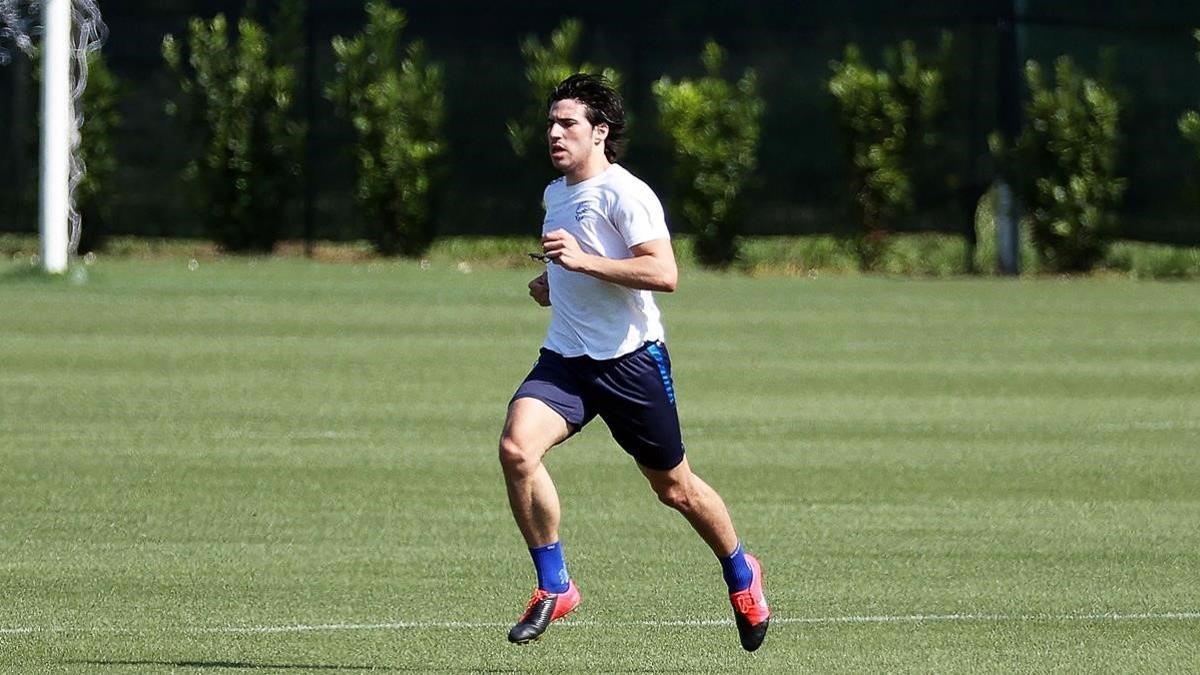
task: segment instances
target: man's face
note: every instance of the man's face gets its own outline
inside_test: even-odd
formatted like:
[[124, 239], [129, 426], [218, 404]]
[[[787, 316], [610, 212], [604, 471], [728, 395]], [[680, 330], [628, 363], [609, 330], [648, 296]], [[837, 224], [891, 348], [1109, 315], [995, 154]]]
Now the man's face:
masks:
[[603, 157], [604, 149], [604, 141], [608, 132], [607, 124], [591, 125], [586, 117], [586, 106], [575, 99], [564, 99], [554, 102], [550, 109], [547, 124], [547, 137], [552, 165], [562, 173], [569, 176], [584, 169], [598, 152]]

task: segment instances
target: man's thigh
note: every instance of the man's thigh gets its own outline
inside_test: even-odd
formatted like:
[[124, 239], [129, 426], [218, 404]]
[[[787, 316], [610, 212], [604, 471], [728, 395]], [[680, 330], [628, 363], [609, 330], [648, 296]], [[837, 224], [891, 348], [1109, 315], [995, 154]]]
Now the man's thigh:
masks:
[[505, 426], [505, 434], [519, 440], [526, 439], [540, 443], [546, 442], [545, 432], [550, 442], [546, 449], [562, 441], [585, 426], [595, 414], [585, 398], [581, 379], [566, 359], [556, 353], [543, 349], [537, 362], [513, 395]]
[[618, 444], [642, 466], [657, 471], [667, 471], [679, 465], [685, 458], [669, 358], [664, 345], [656, 343], [617, 361], [594, 382], [591, 393], [598, 413], [605, 421]]
[[559, 413], [538, 399], [529, 397], [516, 398], [510, 403], [502, 436], [515, 442], [517, 446], [527, 451], [536, 453], [540, 456], [572, 435], [573, 429]]

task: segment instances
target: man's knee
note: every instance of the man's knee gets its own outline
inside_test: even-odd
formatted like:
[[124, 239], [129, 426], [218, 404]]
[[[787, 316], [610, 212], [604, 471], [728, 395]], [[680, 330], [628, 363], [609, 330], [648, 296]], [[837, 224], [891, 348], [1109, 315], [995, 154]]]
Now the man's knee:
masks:
[[564, 418], [542, 401], [530, 398], [518, 398], [511, 403], [499, 444], [499, 460], [506, 474], [510, 476], [530, 475], [540, 466], [542, 458], [551, 448], [566, 439], [570, 434], [570, 430]]
[[507, 473], [523, 474], [531, 473], [538, 463], [541, 453], [527, 443], [523, 443], [510, 434], [504, 434], [501, 438], [499, 444], [499, 461]]
[[693, 502], [693, 492], [685, 483], [671, 483], [671, 484], [660, 486], [655, 485], [655, 491], [659, 499], [664, 505], [681, 512], [687, 512], [692, 508]]

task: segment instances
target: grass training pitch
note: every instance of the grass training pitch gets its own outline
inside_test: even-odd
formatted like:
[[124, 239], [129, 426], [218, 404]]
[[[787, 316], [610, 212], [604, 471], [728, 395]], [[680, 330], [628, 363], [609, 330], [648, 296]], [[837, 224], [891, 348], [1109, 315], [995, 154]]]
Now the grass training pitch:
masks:
[[319, 264], [300, 260], [100, 261], [85, 284], [48, 280], [0, 263], [0, 667], [16, 671], [158, 672], [451, 671], [462, 672], [1195, 671], [1200, 657], [1200, 285], [1113, 280], [903, 280], [880, 278], [764, 278], [686, 271], [676, 294], [662, 297], [686, 441], [694, 468], [724, 496], [747, 547], [762, 558], [775, 618], [763, 649], [751, 656], [739, 648], [718, 564], [681, 517], [662, 506], [599, 421], [547, 458], [563, 499], [563, 544], [584, 598], [579, 611], [532, 646], [510, 646], [504, 636], [535, 582], [529, 558], [508, 510], [495, 447], [507, 400], [534, 360], [548, 316], [527, 297], [525, 284], [539, 269], [474, 269], [410, 263]]

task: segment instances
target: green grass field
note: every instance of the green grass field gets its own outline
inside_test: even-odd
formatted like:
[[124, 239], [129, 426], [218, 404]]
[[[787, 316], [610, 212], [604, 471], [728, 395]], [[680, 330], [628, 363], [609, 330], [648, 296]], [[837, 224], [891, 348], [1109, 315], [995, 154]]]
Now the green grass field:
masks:
[[6, 671], [162, 672], [381, 671], [390, 672], [1197, 671], [1200, 659], [1200, 285], [1104, 280], [944, 280], [758, 278], [689, 271], [676, 294], [662, 298], [692, 466], [724, 495], [747, 546], [762, 557], [776, 618], [764, 648], [750, 656], [739, 649], [717, 563], [680, 517], [660, 505], [599, 422], [548, 457], [564, 503], [563, 543], [585, 600], [576, 614], [530, 647], [509, 646], [504, 634], [534, 585], [530, 562], [507, 508], [494, 448], [506, 402], [534, 359], [547, 316], [526, 297], [524, 284], [537, 268], [460, 271], [449, 265], [311, 263], [300, 260], [139, 261], [103, 261], [83, 285], [33, 276], [0, 264], [0, 661]]

